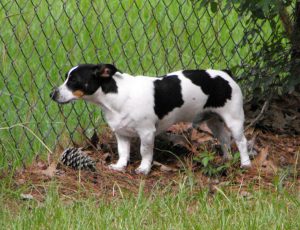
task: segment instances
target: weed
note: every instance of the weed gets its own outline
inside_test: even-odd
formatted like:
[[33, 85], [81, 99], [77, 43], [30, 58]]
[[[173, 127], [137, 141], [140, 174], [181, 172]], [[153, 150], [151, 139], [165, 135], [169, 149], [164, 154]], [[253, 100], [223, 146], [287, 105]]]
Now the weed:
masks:
[[240, 157], [239, 153], [237, 153], [233, 154], [233, 159], [229, 161], [225, 162], [216, 161], [216, 157], [214, 153], [208, 151], [204, 151], [193, 159], [193, 160], [201, 165], [201, 169], [202, 173], [210, 177], [220, 176], [221, 175], [225, 175], [230, 168], [235, 165], [239, 162]]

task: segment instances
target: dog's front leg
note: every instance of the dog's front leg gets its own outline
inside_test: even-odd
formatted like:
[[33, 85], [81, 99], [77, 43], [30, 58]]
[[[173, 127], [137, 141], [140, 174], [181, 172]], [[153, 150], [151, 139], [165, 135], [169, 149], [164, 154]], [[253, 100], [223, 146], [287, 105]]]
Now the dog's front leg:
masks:
[[148, 132], [140, 135], [141, 142], [140, 151], [142, 159], [140, 166], [136, 169], [136, 173], [140, 174], [144, 174], [146, 175], [150, 172], [153, 158], [153, 151], [154, 145], [155, 133], [153, 132]]
[[116, 164], [112, 164], [108, 167], [111, 169], [118, 171], [123, 171], [127, 165], [129, 159], [130, 153], [130, 138], [125, 136], [120, 135], [116, 133], [116, 136], [118, 148], [118, 152], [119, 158]]

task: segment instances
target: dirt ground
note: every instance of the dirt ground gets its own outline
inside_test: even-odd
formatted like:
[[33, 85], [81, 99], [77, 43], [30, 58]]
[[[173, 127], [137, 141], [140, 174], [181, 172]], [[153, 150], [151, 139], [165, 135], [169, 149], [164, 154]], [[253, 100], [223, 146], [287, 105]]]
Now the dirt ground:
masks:
[[[225, 186], [229, 189], [245, 193], [248, 187], [255, 188], [265, 188], [276, 190], [280, 186], [290, 189], [300, 189], [300, 136], [277, 135], [273, 133], [250, 129], [246, 131], [246, 137], [254, 143], [254, 148], [257, 153], [253, 160], [252, 168], [245, 170], [240, 169], [238, 160], [232, 162], [217, 173], [215, 169], [225, 164], [222, 159], [219, 145], [205, 126], [201, 127], [203, 132], [191, 131], [187, 124], [179, 124], [174, 126], [168, 131], [168, 135], [172, 141], [157, 137], [155, 144], [154, 164], [150, 174], [146, 176], [136, 175], [134, 169], [140, 164], [139, 147], [139, 140], [134, 140], [132, 145], [130, 162], [125, 172], [116, 172], [109, 169], [108, 165], [117, 160], [117, 147], [115, 138], [108, 128], [98, 136], [96, 134], [88, 141], [76, 147], [83, 147], [84, 152], [96, 161], [96, 171], [75, 170], [63, 165], [59, 161], [62, 149], [49, 156], [48, 161], [37, 159], [25, 168], [18, 170], [14, 176], [14, 187], [27, 185], [29, 190], [25, 193], [32, 195], [37, 200], [42, 201], [53, 181], [58, 184], [59, 193], [63, 197], [75, 199], [79, 197], [90, 196], [109, 198], [117, 197], [138, 192], [142, 183], [145, 194], [166, 189], [176, 192], [179, 183], [193, 176], [195, 190], [208, 189], [213, 193], [216, 186], [220, 187]], [[214, 153], [214, 160], [209, 162], [205, 167], [199, 158], [205, 153]], [[236, 146], [232, 143], [232, 153], [238, 152]]]

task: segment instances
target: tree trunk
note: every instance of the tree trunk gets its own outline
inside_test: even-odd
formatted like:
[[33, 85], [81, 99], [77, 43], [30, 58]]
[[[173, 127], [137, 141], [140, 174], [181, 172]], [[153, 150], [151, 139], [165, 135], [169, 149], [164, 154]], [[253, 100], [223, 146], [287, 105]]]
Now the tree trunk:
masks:
[[295, 86], [295, 91], [300, 94], [300, 0], [297, 0], [295, 7], [295, 11], [294, 16], [295, 20], [293, 29], [291, 43], [292, 41], [291, 56], [291, 78], [294, 80], [291, 82], [297, 82]]

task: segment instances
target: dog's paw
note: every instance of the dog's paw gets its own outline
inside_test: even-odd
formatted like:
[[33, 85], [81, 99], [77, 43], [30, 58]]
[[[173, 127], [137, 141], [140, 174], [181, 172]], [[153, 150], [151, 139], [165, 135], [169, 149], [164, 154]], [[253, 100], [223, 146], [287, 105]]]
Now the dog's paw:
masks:
[[139, 166], [135, 171], [136, 174], [141, 174], [148, 175], [151, 169], [151, 167], [143, 167]]
[[115, 164], [110, 164], [108, 167], [109, 169], [117, 171], [121, 171], [121, 172], [125, 171], [125, 168], [126, 166]]
[[241, 168], [246, 169], [250, 169], [252, 165], [251, 166], [251, 162], [252, 161], [248, 160], [241, 163]]

